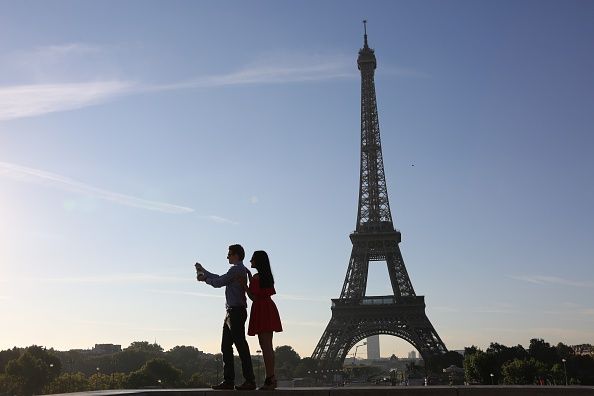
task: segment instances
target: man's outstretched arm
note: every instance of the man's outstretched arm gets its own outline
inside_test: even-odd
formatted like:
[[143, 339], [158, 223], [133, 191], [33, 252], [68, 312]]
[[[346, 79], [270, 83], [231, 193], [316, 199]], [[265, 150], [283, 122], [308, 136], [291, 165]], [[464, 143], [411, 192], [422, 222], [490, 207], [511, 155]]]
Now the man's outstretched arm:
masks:
[[215, 274], [205, 271], [205, 282], [213, 287], [218, 288], [231, 284], [234, 280], [236, 274], [234, 272], [232, 267], [225, 274], [218, 276], [220, 275]]

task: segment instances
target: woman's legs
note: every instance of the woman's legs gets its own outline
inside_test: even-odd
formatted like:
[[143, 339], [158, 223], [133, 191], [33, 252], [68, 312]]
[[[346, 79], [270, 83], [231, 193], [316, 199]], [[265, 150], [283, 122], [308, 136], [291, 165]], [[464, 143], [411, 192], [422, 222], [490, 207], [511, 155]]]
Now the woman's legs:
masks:
[[273, 336], [273, 332], [267, 332], [265, 333], [259, 333], [258, 337], [264, 361], [266, 373], [266, 377], [269, 378], [273, 377], [275, 374], [275, 359], [272, 342]]

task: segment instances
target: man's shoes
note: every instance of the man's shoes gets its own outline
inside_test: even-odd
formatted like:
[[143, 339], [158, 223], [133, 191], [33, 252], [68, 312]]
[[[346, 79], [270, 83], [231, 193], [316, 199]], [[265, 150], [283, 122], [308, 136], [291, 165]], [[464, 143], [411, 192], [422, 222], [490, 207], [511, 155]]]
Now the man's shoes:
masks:
[[254, 390], [256, 389], [256, 385], [254, 382], [246, 381], [241, 385], [239, 386], [235, 386], [235, 389], [238, 390]]
[[277, 385], [277, 381], [274, 375], [270, 377], [268, 377], [266, 378], [264, 384], [258, 389], [261, 390], [267, 391], [276, 389]]
[[213, 385], [211, 388], [214, 390], [232, 390], [235, 388], [233, 383], [222, 382], [221, 383], [217, 385]]

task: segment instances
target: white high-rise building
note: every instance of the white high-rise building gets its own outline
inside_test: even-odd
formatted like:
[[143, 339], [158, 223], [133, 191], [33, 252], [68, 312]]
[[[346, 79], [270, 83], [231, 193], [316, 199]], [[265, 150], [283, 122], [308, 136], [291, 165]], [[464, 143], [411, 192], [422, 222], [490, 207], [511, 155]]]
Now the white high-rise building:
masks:
[[380, 350], [379, 335], [375, 335], [367, 338], [367, 359], [376, 359], [376, 360], [380, 359]]
[[409, 351], [408, 358], [411, 359], [416, 359], [417, 357], [416, 351], [411, 351], [410, 353]]

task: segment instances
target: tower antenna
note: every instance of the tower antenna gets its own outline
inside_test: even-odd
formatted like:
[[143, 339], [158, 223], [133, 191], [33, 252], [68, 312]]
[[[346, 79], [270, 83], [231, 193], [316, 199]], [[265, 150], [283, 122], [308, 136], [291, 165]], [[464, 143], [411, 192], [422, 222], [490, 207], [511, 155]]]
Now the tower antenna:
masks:
[[368, 47], [367, 36], [366, 28], [367, 20], [363, 20], [364, 28], [364, 47]]

